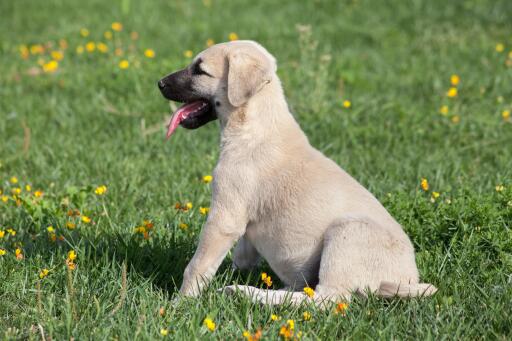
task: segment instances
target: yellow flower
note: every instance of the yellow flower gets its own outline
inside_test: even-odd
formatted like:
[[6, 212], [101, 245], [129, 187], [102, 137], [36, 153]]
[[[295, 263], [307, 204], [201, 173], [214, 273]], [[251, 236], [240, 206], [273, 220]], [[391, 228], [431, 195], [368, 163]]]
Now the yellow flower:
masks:
[[213, 39], [209, 38], [208, 40], [207, 38], [206, 45], [208, 47], [210, 47], [214, 45], [215, 43]]
[[261, 276], [261, 280], [265, 283], [267, 287], [271, 287], [273, 282], [272, 281], [271, 276], [264, 272], [262, 272]]
[[275, 314], [273, 314], [272, 313], [271, 318], [272, 321], [276, 321], [281, 320], [281, 317]]
[[451, 74], [450, 81], [453, 86], [457, 86], [458, 85], [460, 81], [460, 77], [458, 75], [454, 74], [452, 76]]
[[76, 225], [76, 224], [72, 222], [68, 222], [67, 221], [66, 226], [69, 230], [71, 230], [75, 229]]
[[432, 193], [432, 197], [435, 199], [437, 199], [440, 195], [440, 193], [438, 192], [433, 191]]
[[5, 255], [7, 251], [4, 249], [0, 248], [0, 256], [1, 256]]
[[228, 37], [229, 40], [232, 41], [238, 40], [239, 38], [237, 34], [233, 32], [231, 32]]
[[343, 103], [343, 107], [346, 108], [350, 108], [351, 106], [351, 101], [347, 100], [344, 100]]
[[144, 55], [148, 58], [154, 58], [155, 56], [155, 51], [152, 49], [147, 49], [144, 51]]
[[49, 273], [49, 270], [45, 268], [46, 269], [42, 269], [39, 274], [40, 279], [42, 279], [46, 277]]
[[315, 293], [313, 289], [309, 287], [304, 287], [304, 289], [303, 290], [306, 295], [311, 298], [313, 297]]
[[14, 177], [11, 177], [9, 181], [13, 184], [19, 183], [18, 182], [18, 181], [17, 177], [13, 176]]
[[111, 31], [105, 31], [104, 34], [103, 33], [105, 39], [110, 40], [112, 39], [113, 35]]
[[43, 64], [43, 66], [42, 67], [44, 72], [48, 73], [52, 73], [56, 71], [58, 69], [59, 65], [57, 61], [53, 60], [52, 60], [47, 63]]
[[210, 209], [211, 208], [205, 207], [200, 207], [199, 210], [200, 214], [204, 215], [208, 214], [208, 213]]
[[108, 52], [108, 47], [105, 43], [101, 42], [97, 44], [97, 48], [101, 53], [105, 53]]
[[80, 34], [82, 37], [86, 37], [89, 36], [89, 30], [85, 28], [81, 28], [80, 30]]
[[2, 202], [4, 202], [4, 203], [8, 201], [9, 198], [7, 197], [9, 196], [3, 195], [1, 197]]
[[86, 51], [89, 52], [94, 52], [96, 48], [96, 44], [94, 42], [90, 41], [91, 42], [88, 42], [85, 46]]
[[142, 233], [142, 234], [146, 233], [146, 228], [143, 226], [139, 226], [135, 228], [134, 231], [136, 233]]
[[74, 250], [70, 250], [67, 255], [67, 259], [71, 261], [74, 261], [77, 257], [77, 255], [75, 251]]
[[187, 230], [189, 226], [188, 225], [184, 223], [180, 223], [179, 226], [180, 229], [184, 231], [185, 231]]
[[16, 231], [14, 229], [10, 228], [9, 227], [6, 231], [12, 236], [15, 236], [16, 235]]
[[29, 192], [30, 192], [32, 188], [31, 187], [30, 185], [26, 185], [25, 188], [26, 191]]
[[100, 195], [104, 195], [106, 193], [107, 189], [108, 188], [104, 185], [102, 185], [98, 187], [95, 190], [95, 194]]
[[261, 329], [259, 329], [254, 333], [256, 334], [252, 335], [251, 334], [249, 331], [245, 330], [242, 335], [246, 340], [247, 341], [257, 341], [261, 339], [262, 334]]
[[49, 226], [48, 225], [47, 230], [49, 233], [54, 233], [55, 231], [55, 230], [53, 226]]
[[453, 87], [450, 87], [446, 94], [449, 98], [453, 98], [457, 96], [458, 95], [458, 91], [457, 88]]
[[76, 47], [76, 53], [78, 54], [82, 54], [84, 51], [84, 47], [81, 45], [80, 45]]
[[86, 223], [86, 224], [91, 222], [91, 219], [87, 216], [83, 215], [81, 218], [82, 222]]
[[39, 190], [37, 190], [34, 192], [34, 196], [37, 198], [41, 197], [43, 194], [43, 192]]
[[505, 110], [502, 112], [502, 116], [503, 120], [507, 121], [508, 120], [510, 119], [510, 112], [509, 110]]
[[10, 191], [15, 195], [20, 195], [22, 191], [22, 189], [18, 187], [14, 188]]
[[311, 319], [311, 313], [310, 313], [306, 311], [306, 312], [303, 313], [303, 320], [306, 321], [312, 320]]
[[122, 69], [127, 69], [129, 66], [129, 62], [126, 60], [121, 60], [119, 63], [119, 68]]
[[4, 237], [5, 235], [5, 231], [1, 230], [0, 231], [0, 239]]
[[290, 319], [286, 321], [288, 322], [287, 323], [290, 329], [294, 330], [294, 322], [295, 324], [294, 320]]
[[443, 115], [446, 116], [448, 114], [449, 110], [448, 106], [444, 105], [440, 108], [439, 112]]
[[188, 50], [184, 51], [184, 56], [187, 58], [191, 58], [193, 55], [193, 51], [191, 50]]
[[279, 335], [283, 337], [286, 340], [292, 338], [294, 334], [294, 320], [288, 320], [286, 325], [281, 326], [279, 333]]
[[503, 43], [498, 43], [495, 48], [496, 52], [499, 52], [500, 53], [504, 51], [505, 47]]
[[460, 116], [458, 115], [454, 115], [451, 119], [452, 123], [456, 124], [460, 122]]
[[26, 45], [21, 45], [19, 48], [20, 56], [24, 59], [28, 59], [29, 57], [30, 51]]
[[160, 334], [163, 336], [167, 336], [168, 334], [168, 330], [164, 328], [163, 327], [160, 331]]
[[193, 204], [191, 202], [187, 202], [186, 205], [186, 209], [192, 209], [193, 208]]
[[204, 175], [202, 179], [204, 183], [208, 184], [209, 183], [213, 180], [213, 177], [210, 175]]
[[54, 60], [59, 61], [63, 59], [64, 55], [61, 51], [52, 51], [50, 55], [51, 55], [51, 56]]
[[336, 309], [335, 313], [338, 314], [340, 314], [344, 316], [346, 315], [346, 311], [348, 310], [348, 304], [344, 302], [343, 302], [336, 304]]
[[207, 317], [207, 318], [204, 319], [203, 323], [204, 325], [208, 330], [213, 332], [215, 330], [216, 326], [215, 322], [211, 319]]
[[506, 188], [502, 185], [497, 185], [495, 188], [495, 189], [497, 192], [501, 192]]
[[429, 186], [428, 181], [426, 178], [422, 178], [420, 184], [421, 188], [425, 191], [428, 191], [429, 190]]
[[118, 32], [122, 30], [123, 28], [122, 24], [119, 22], [113, 22], [111, 25], [112, 30], [116, 31]]
[[22, 251], [20, 248], [16, 248], [15, 253], [16, 259], [20, 260], [24, 258]]

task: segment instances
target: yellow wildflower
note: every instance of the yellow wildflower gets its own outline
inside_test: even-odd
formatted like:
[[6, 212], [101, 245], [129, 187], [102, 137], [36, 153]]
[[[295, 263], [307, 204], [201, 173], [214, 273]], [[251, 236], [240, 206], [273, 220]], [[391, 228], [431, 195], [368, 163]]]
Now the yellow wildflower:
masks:
[[312, 314], [306, 311], [303, 314], [303, 319], [304, 321], [308, 321], [311, 320]]
[[41, 279], [45, 278], [49, 273], [49, 270], [45, 268], [41, 270], [39, 274], [40, 279]]
[[460, 116], [458, 115], [454, 115], [451, 119], [452, 123], [456, 124], [460, 122]]
[[86, 37], [89, 36], [89, 30], [85, 28], [81, 28], [80, 30], [80, 34], [82, 37]]
[[17, 184], [18, 182], [18, 181], [17, 177], [13, 176], [14, 177], [11, 177], [9, 181], [13, 184]]
[[502, 112], [502, 116], [503, 120], [507, 121], [508, 120], [510, 119], [510, 112], [509, 110], [505, 110]]
[[351, 107], [351, 101], [347, 100], [344, 100], [343, 103], [343, 107], [348, 109], [349, 108]]
[[248, 331], [247, 330], [243, 332], [243, 336], [246, 340], [247, 341], [257, 341], [261, 339], [262, 335], [261, 329], [258, 329], [253, 335]]
[[39, 54], [45, 53], [44, 52], [44, 47], [42, 45], [38, 44], [34, 45], [33, 44], [30, 48], [30, 53], [34, 55]]
[[87, 216], [83, 215], [81, 218], [82, 222], [87, 224], [91, 222], [91, 218], [90, 218]]
[[187, 202], [186, 204], [186, 208], [188, 209], [192, 209], [193, 208], [193, 204], [191, 202]]
[[208, 40], [207, 38], [206, 45], [208, 47], [210, 47], [214, 45], [215, 43], [213, 39], [209, 38]]
[[309, 287], [304, 287], [304, 289], [303, 290], [306, 295], [311, 298], [313, 297], [315, 293], [313, 289]]
[[1, 197], [2, 202], [4, 202], [4, 203], [8, 201], [9, 198], [7, 197], [9, 196], [3, 195]]
[[118, 32], [122, 30], [123, 28], [122, 24], [119, 22], [113, 22], [111, 25], [112, 30], [116, 31]]
[[31, 186], [27, 184], [25, 187], [25, 190], [28, 192], [30, 192], [32, 188], [31, 187]]
[[184, 56], [187, 58], [191, 58], [193, 55], [193, 51], [191, 50], [188, 50], [184, 51]]
[[104, 53], [108, 52], [108, 47], [105, 43], [101, 42], [100, 41], [97, 45], [97, 49], [102, 53]]
[[155, 56], [155, 51], [152, 49], [147, 49], [144, 51], [144, 55], [148, 58], [154, 58]]
[[289, 320], [286, 322], [288, 323], [280, 327], [279, 335], [281, 336], [286, 340], [292, 338], [294, 334], [294, 320]]
[[336, 309], [335, 313], [338, 314], [340, 314], [344, 316], [346, 315], [346, 311], [348, 310], [348, 304], [344, 302], [343, 302], [336, 304]]
[[179, 226], [180, 229], [184, 231], [185, 231], [187, 230], [189, 226], [188, 225], [184, 223], [180, 223]]
[[24, 59], [28, 59], [30, 52], [27, 46], [25, 45], [21, 45], [19, 48], [20, 56]]
[[53, 226], [49, 226], [48, 225], [47, 230], [49, 233], [54, 233], [55, 231], [55, 230]]
[[0, 239], [4, 237], [5, 235], [5, 231], [1, 230], [0, 231]]
[[59, 66], [58, 62], [54, 60], [49, 61], [49, 62], [42, 65], [43, 71], [47, 73], [51, 73], [55, 72], [58, 68]]
[[498, 43], [495, 48], [496, 52], [499, 52], [500, 53], [504, 51], [505, 47], [503, 43]]
[[200, 207], [199, 210], [200, 214], [204, 215], [208, 214], [208, 213], [210, 209], [209, 207]]
[[6, 229], [6, 233], [7, 231], [11, 236], [15, 236], [16, 235], [16, 231], [14, 229], [10, 228]]
[[149, 220], [143, 220], [143, 224], [145, 228], [146, 227], [148, 229], [152, 229], [154, 226], [154, 224]]
[[162, 328], [160, 331], [160, 334], [163, 336], [167, 336], [168, 334], [168, 330], [166, 328]]
[[98, 186], [95, 190], [95, 194], [98, 195], [104, 195], [106, 193], [107, 189], [108, 188], [104, 185], [100, 185], [102, 186]]
[[54, 60], [59, 61], [63, 59], [64, 58], [64, 54], [60, 51], [52, 51], [50, 55], [51, 55], [51, 56]]
[[422, 178], [420, 184], [421, 188], [425, 191], [428, 191], [429, 190], [429, 186], [428, 181], [426, 178]]
[[210, 175], [204, 175], [202, 179], [204, 183], [208, 184], [209, 183], [213, 180], [213, 177]]
[[16, 259], [21, 260], [25, 257], [24, 256], [21, 249], [20, 248], [16, 248], [15, 253]]
[[239, 39], [238, 35], [236, 33], [232, 32], [231, 32], [228, 37], [230, 41], [234, 41]]
[[267, 287], [271, 287], [272, 285], [272, 281], [271, 276], [264, 272], [262, 272], [261, 276], [261, 280], [265, 283]]
[[281, 320], [281, 317], [275, 314], [273, 314], [272, 313], [271, 318], [272, 321], [276, 321]]
[[457, 86], [458, 85], [460, 81], [460, 77], [458, 75], [454, 74], [452, 76], [451, 74], [450, 81], [453, 86]]
[[84, 51], [84, 47], [81, 45], [80, 45], [76, 47], [76, 53], [78, 54], [82, 54]]
[[439, 112], [443, 115], [446, 116], [448, 114], [449, 110], [448, 106], [444, 105], [440, 108]]
[[2, 256], [6, 254], [8, 252], [4, 249], [0, 248], [0, 256]]
[[20, 195], [22, 191], [22, 189], [18, 187], [17, 187], [15, 188], [14, 188], [11, 190], [12, 194], [16, 195]]
[[77, 255], [75, 251], [74, 250], [70, 250], [67, 255], [67, 259], [71, 260], [69, 261], [74, 261], [77, 257]]
[[216, 326], [215, 322], [211, 319], [207, 317], [207, 318], [204, 319], [203, 323], [206, 328], [210, 331], [213, 332], [215, 330]]
[[129, 66], [129, 62], [126, 60], [121, 60], [119, 63], [119, 68], [122, 69], [127, 69]]
[[89, 52], [94, 52], [96, 48], [96, 44], [94, 42], [90, 41], [91, 42], [88, 42], [85, 46], [86, 51]]
[[450, 87], [446, 94], [449, 98], [453, 98], [457, 96], [458, 95], [458, 91], [457, 88], [453, 87]]
[[75, 229], [76, 225], [76, 224], [72, 222], [68, 222], [67, 221], [66, 226], [69, 230], [71, 230]]
[[34, 196], [37, 198], [41, 197], [43, 194], [43, 192], [39, 190], [37, 190], [34, 192]]
[[104, 34], [103, 33], [105, 39], [110, 40], [112, 39], [113, 35], [111, 31], [105, 31]]
[[506, 188], [502, 185], [497, 185], [495, 188], [495, 189], [497, 192], [501, 192]]

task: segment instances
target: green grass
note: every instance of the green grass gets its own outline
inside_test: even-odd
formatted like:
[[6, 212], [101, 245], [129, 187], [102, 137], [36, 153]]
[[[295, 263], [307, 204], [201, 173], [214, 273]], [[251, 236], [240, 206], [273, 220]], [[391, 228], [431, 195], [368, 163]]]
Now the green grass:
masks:
[[[0, 241], [7, 254], [0, 256], [0, 337], [7, 339], [66, 339], [155, 339], [165, 327], [172, 339], [242, 339], [242, 331], [262, 329], [264, 339], [278, 339], [279, 327], [288, 319], [294, 319], [303, 339], [441, 339], [510, 339], [512, 335], [512, 119], [504, 120], [501, 112], [512, 109], [512, 57], [507, 60], [512, 44], [511, 1], [505, 1], [274, 1], [211, 1], [209, 7], [200, 1], [17, 1], [0, 1], [0, 189], [9, 195], [15, 186], [29, 184], [45, 193], [37, 202], [23, 189], [21, 205], [0, 202], [0, 230], [15, 228], [17, 236], [5, 235]], [[192, 256], [204, 218], [197, 208], [209, 206], [210, 188], [200, 180], [215, 166], [219, 137], [217, 122], [195, 131], [180, 130], [164, 144], [164, 122], [170, 109], [155, 87], [158, 78], [189, 63], [183, 51], [200, 52], [209, 38], [225, 42], [230, 32], [261, 42], [276, 56], [289, 104], [312, 144], [338, 163], [377, 196], [404, 227], [414, 243], [422, 279], [440, 288], [435, 297], [419, 300], [383, 300], [373, 297], [351, 301], [346, 317], [309, 306], [270, 308], [252, 304], [243, 298], [228, 299], [215, 290], [230, 282], [260, 285], [259, 272], [270, 270], [266, 264], [251, 274], [231, 271], [229, 254], [210, 288], [199, 299], [171, 302], [188, 260]], [[21, 59], [19, 44], [57, 43], [64, 38], [69, 45], [56, 73], [42, 73], [37, 58], [49, 59], [48, 54]], [[112, 43], [102, 37], [113, 21], [121, 21], [125, 28], [115, 36], [125, 56], [114, 56]], [[78, 222], [74, 231], [65, 228], [68, 208], [77, 209], [93, 219], [89, 224]], [[78, 54], [74, 49], [90, 40], [108, 42], [110, 51]], [[146, 218], [154, 222], [149, 241], [133, 231]], [[457, 98], [446, 98], [451, 73], [461, 76]], [[64, 261], [69, 250], [77, 251], [77, 268], [69, 274]], [[174, 210], [174, 203], [191, 201], [195, 207], [186, 213]], [[201, 324], [206, 315], [214, 320], [218, 328], [211, 334]], [[96, 196], [93, 189], [104, 183], [109, 188], [105, 196]], [[47, 227], [52, 225], [63, 240], [51, 241]], [[429, 179], [429, 193], [420, 190], [420, 178]], [[123, 263], [127, 266], [125, 300], [122, 287]], [[154, 60], [143, 56], [146, 47], [157, 51]], [[13, 252], [19, 245], [25, 258], [17, 261]], [[125, 57], [131, 65], [123, 71], [117, 65]], [[312, 313], [312, 321], [301, 321], [304, 310]], [[438, 112], [443, 104], [450, 108], [447, 117]], [[90, 37], [80, 37], [80, 28], [89, 28]], [[38, 273], [48, 267], [49, 275], [40, 281]], [[272, 313], [282, 316], [280, 323], [269, 320]], [[129, 39], [131, 30], [139, 33], [137, 41]], [[346, 98], [352, 102], [350, 110], [342, 107]], [[21, 181], [16, 185], [8, 183], [13, 175]], [[180, 222], [189, 224], [187, 232], [179, 229]], [[506, 47], [500, 54], [495, 48], [499, 42]], [[431, 203], [432, 190], [441, 196]], [[159, 315], [160, 307], [167, 309], [164, 318]]]

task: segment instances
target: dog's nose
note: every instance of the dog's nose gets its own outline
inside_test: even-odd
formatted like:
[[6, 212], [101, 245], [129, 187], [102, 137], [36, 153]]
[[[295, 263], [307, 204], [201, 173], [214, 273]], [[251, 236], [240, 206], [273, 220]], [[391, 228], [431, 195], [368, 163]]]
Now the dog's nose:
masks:
[[166, 86], [163, 80], [159, 80], [158, 83], [159, 90], [160, 89], [166, 88], [164, 87]]

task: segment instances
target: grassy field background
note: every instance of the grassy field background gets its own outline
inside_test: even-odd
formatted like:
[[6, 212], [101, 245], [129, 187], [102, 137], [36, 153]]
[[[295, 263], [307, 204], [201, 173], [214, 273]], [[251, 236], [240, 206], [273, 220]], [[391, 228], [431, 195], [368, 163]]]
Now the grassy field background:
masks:
[[[261, 330], [264, 339], [278, 339], [280, 328], [289, 318], [295, 321], [294, 335], [306, 339], [419, 339], [509, 339], [512, 335], [512, 117], [512, 26], [510, 1], [270, 1], [108, 1], [0, 1], [0, 190], [0, 337], [7, 339], [243, 339], [243, 332]], [[440, 289], [433, 298], [417, 300], [354, 299], [344, 315], [307, 306], [270, 308], [254, 305], [242, 298], [228, 299], [215, 290], [233, 282], [261, 286], [260, 273], [266, 271], [280, 284], [266, 264], [251, 274], [231, 270], [229, 254], [208, 291], [198, 299], [171, 303], [184, 269], [194, 250], [204, 217], [199, 207], [209, 207], [210, 187], [201, 180], [213, 170], [218, 152], [219, 130], [216, 122], [195, 131], [179, 130], [167, 144], [164, 140], [165, 121], [169, 118], [169, 106], [155, 87], [158, 78], [189, 63], [191, 54], [204, 50], [208, 40], [227, 41], [233, 32], [241, 39], [257, 40], [276, 56], [289, 104], [312, 144], [338, 163], [377, 196], [404, 227], [414, 242], [421, 277]], [[68, 270], [70, 250], [76, 252], [75, 270]], [[202, 324], [206, 316], [216, 323], [214, 332]], [[190, 210], [176, 210], [175, 203], [192, 203]], [[96, 187], [106, 185], [106, 194], [95, 194]], [[457, 96], [446, 95], [451, 87], [457, 88]], [[122, 25], [120, 32], [112, 29], [114, 21]], [[421, 188], [423, 177], [429, 184], [428, 191]], [[459, 83], [452, 86], [452, 75], [458, 75]], [[308, 322], [303, 319], [306, 311], [312, 315]], [[282, 317], [273, 322], [271, 314]]]

